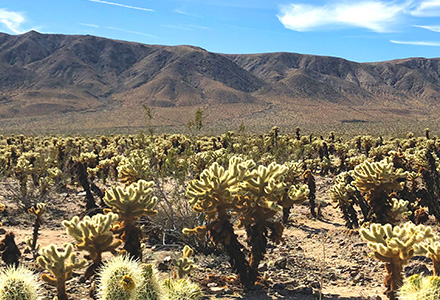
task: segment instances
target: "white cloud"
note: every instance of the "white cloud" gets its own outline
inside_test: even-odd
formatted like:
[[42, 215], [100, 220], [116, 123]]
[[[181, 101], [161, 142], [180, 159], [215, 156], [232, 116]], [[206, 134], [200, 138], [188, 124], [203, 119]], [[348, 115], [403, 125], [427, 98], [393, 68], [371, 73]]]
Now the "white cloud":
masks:
[[127, 8], [139, 10], [151, 12], [155, 12], [153, 11], [155, 10], [146, 8], [131, 6], [127, 5], [118, 3], [105, 1], [99, 0], [89, 0], [87, 1], [93, 2], [105, 4], [117, 6]]
[[16, 34], [21, 34], [26, 32], [20, 29], [21, 24], [25, 22], [25, 19], [23, 15], [17, 12], [8, 11], [8, 10], [0, 8], [0, 23], [2, 23], [11, 31]]
[[440, 25], [430, 25], [432, 26], [428, 25], [424, 26], [420, 25], [413, 25], [413, 27], [416, 27], [425, 29], [436, 32], [440, 32]]
[[408, 7], [409, 3], [399, 4], [392, 4], [382, 1], [354, 1], [350, 3], [346, 2], [317, 6], [305, 4], [293, 4], [281, 6], [281, 14], [277, 16], [280, 21], [286, 28], [297, 31], [309, 31], [328, 26], [340, 26], [364, 28], [377, 32], [387, 32], [392, 31], [392, 26], [405, 11]]
[[426, 46], [433, 46], [440, 47], [440, 42], [435, 42], [417, 41], [404, 41], [390, 40], [391, 43], [400, 44], [409, 45]]
[[410, 14], [414, 16], [425, 17], [427, 17], [440, 16], [440, 0], [430, 0], [426, 1], [422, 1], [418, 4], [416, 5], [414, 9], [410, 11]]
[[103, 27], [107, 29], [114, 30], [124, 32], [140, 35], [141, 35], [153, 38], [157, 38], [156, 36], [149, 34], [137, 31], [128, 30], [121, 28], [109, 26], [107, 26]]
[[173, 11], [173, 12], [184, 15], [189, 16], [193, 16], [193, 15], [187, 12], [180, 10], [176, 9], [174, 10]]
[[79, 25], [90, 27], [97, 28], [99, 28], [99, 26], [94, 24], [83, 23], [79, 23]]

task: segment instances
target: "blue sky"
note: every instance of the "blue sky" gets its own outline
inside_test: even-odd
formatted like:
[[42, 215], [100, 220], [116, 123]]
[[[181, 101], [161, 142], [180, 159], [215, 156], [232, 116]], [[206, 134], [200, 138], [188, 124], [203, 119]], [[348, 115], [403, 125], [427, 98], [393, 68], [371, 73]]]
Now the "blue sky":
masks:
[[281, 51], [341, 57], [359, 62], [378, 61], [410, 57], [440, 57], [440, 0], [355, 1], [277, 0], [0, 0], [0, 31], [12, 34], [20, 34], [33, 29], [43, 33], [86, 34], [150, 44], [175, 45], [195, 45], [210, 51], [221, 53], [256, 53]]

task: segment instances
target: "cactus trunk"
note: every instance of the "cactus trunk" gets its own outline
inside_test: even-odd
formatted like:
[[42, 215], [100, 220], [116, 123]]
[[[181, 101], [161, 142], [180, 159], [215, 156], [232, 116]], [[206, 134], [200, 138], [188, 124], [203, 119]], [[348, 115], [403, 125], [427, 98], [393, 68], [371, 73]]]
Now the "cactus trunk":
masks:
[[141, 230], [137, 227], [135, 223], [128, 224], [126, 223], [121, 227], [124, 228], [124, 232], [122, 236], [121, 237], [125, 243], [123, 248], [125, 249], [130, 256], [137, 259], [142, 260], [141, 240], [142, 234]]
[[257, 273], [260, 261], [264, 258], [264, 254], [266, 253], [267, 241], [265, 235], [266, 229], [265, 231], [265, 226], [262, 222], [258, 222], [254, 225], [250, 226], [246, 226], [246, 231], [249, 238], [249, 244], [251, 247], [251, 254], [249, 264], [252, 269]]
[[211, 223], [211, 228], [209, 232], [214, 242], [214, 243], [222, 245], [230, 258], [230, 262], [233, 269], [235, 271], [239, 274], [240, 281], [246, 289], [251, 288], [255, 283], [257, 275], [255, 271], [251, 268], [246, 259], [244, 254], [241, 250], [244, 246], [238, 241], [236, 233], [234, 233], [232, 224], [227, 220], [223, 222], [219, 221]]
[[439, 261], [435, 259], [433, 259], [433, 267], [434, 265], [433, 271], [433, 275], [435, 276], [439, 276], [440, 274], [440, 261]]
[[68, 298], [66, 293], [65, 278], [59, 278], [58, 277], [56, 286], [57, 290], [57, 299], [60, 300], [67, 300]]
[[402, 278], [403, 265], [401, 261], [395, 261], [393, 262], [387, 263], [386, 262], [385, 267], [387, 274], [386, 279], [385, 277], [384, 285], [387, 289], [385, 293], [386, 296], [391, 300], [397, 300], [397, 291], [403, 284], [403, 276]]
[[[389, 204], [387, 200], [388, 196], [383, 190], [378, 189], [373, 191], [367, 195], [366, 199], [369, 204], [371, 208], [369, 219], [377, 223], [383, 224], [392, 223], [387, 215], [387, 211], [389, 211], [391, 206]], [[371, 216], [372, 213], [375, 216]]]

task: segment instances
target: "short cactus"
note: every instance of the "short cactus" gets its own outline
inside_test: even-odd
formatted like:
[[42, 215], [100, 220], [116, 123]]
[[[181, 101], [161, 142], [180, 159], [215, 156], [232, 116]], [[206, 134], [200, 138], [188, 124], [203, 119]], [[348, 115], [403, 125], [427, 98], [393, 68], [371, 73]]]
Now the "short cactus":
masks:
[[13, 267], [9, 267], [4, 270], [0, 272], [0, 299], [5, 300], [39, 300], [43, 299], [41, 295], [41, 285], [38, 280], [38, 277], [31, 271], [25, 267], [20, 265], [17, 268]]
[[182, 279], [176, 280], [170, 279], [166, 279], [163, 284], [164, 298], [166, 300], [196, 300], [201, 299], [202, 295], [203, 295], [201, 290], [199, 286], [188, 279]]
[[156, 272], [151, 265], [141, 264], [138, 261], [127, 256], [116, 256], [102, 266], [99, 272], [99, 276], [98, 291], [97, 295], [99, 300], [156, 300], [160, 299], [161, 290], [156, 278]]
[[435, 276], [439, 276], [440, 274], [440, 241], [436, 240], [432, 238], [426, 241], [418, 243], [419, 244], [414, 245], [415, 253], [415, 254], [420, 255], [424, 255], [432, 259], [433, 263], [433, 272]]
[[43, 274], [40, 279], [57, 288], [57, 300], [67, 300], [66, 288], [65, 284], [71, 277], [73, 270], [82, 268], [86, 265], [87, 261], [84, 259], [80, 261], [77, 261], [76, 256], [73, 252], [73, 245], [69, 244], [65, 245], [65, 249], [63, 252], [59, 252], [55, 244], [48, 245], [40, 250], [40, 255], [37, 259], [38, 264], [43, 268], [49, 271], [52, 275]]
[[379, 260], [385, 262], [385, 267], [387, 274], [384, 284], [387, 289], [386, 294], [390, 300], [396, 300], [396, 291], [402, 284], [402, 273], [403, 267], [415, 253], [414, 248], [415, 244], [434, 236], [431, 228], [423, 225], [415, 225], [411, 222], [407, 222], [402, 227], [396, 226], [394, 228], [389, 224], [384, 225], [378, 224], [371, 224], [370, 229], [361, 228], [360, 233], [363, 238], [368, 241], [368, 245], [373, 251], [372, 255]]
[[403, 284], [398, 293], [399, 300], [435, 300], [440, 299], [440, 277], [436, 276], [423, 277], [418, 274], [415, 274], [404, 280]]
[[178, 278], [182, 279], [190, 273], [194, 266], [194, 261], [190, 258], [194, 253], [193, 248], [192, 250], [189, 246], [185, 245], [183, 249], [183, 253], [182, 257], [177, 260], [174, 261], [174, 263], [177, 268], [177, 272]]
[[125, 189], [118, 187], [106, 191], [103, 201], [111, 208], [104, 210], [107, 212], [111, 211], [118, 214], [119, 218], [119, 222], [114, 229], [113, 232], [120, 234], [121, 239], [124, 241], [124, 248], [129, 254], [135, 258], [142, 259], [142, 253], [140, 244], [141, 232], [135, 222], [142, 216], [154, 216], [157, 212], [154, 208], [157, 202], [157, 198], [152, 195], [154, 182], [148, 182], [140, 179], [138, 182], [132, 184]]
[[83, 220], [80, 221], [79, 217], [74, 216], [71, 221], [64, 220], [62, 223], [66, 229], [68, 234], [75, 239], [76, 243], [75, 245], [78, 250], [86, 250], [89, 254], [86, 258], [91, 259], [93, 262], [87, 269], [85, 273], [85, 277], [88, 278], [92, 276], [101, 263], [102, 259], [102, 253], [109, 252], [116, 254], [116, 249], [122, 244], [122, 240], [115, 239], [111, 230], [114, 222], [118, 219], [118, 215], [113, 213], [108, 213], [107, 215], [99, 214], [92, 216], [94, 217], [85, 216]]

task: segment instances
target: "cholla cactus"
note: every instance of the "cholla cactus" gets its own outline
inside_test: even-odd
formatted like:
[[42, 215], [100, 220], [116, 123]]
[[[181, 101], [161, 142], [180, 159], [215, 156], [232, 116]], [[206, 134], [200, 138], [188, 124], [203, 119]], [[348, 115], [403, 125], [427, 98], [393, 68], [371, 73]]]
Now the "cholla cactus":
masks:
[[157, 281], [156, 276], [156, 272], [151, 265], [142, 265], [138, 261], [126, 256], [117, 256], [104, 264], [99, 273], [98, 293], [97, 294], [99, 300], [156, 300], [160, 299], [160, 286]]
[[[271, 229], [270, 239], [278, 244], [282, 240], [283, 226], [280, 222], [271, 220], [273, 216], [284, 209], [280, 204], [282, 201], [286, 188], [283, 175], [287, 171], [287, 167], [276, 163], [272, 163], [266, 167], [261, 165], [256, 169], [246, 172], [243, 182], [239, 184], [242, 188], [235, 210], [239, 213], [239, 222], [238, 226], [244, 226], [248, 237], [248, 242], [251, 247], [251, 255], [249, 263], [252, 269], [257, 271], [259, 263], [263, 258], [266, 251], [267, 241], [267, 230]], [[291, 200], [292, 205], [295, 200]]]
[[132, 184], [125, 189], [117, 187], [107, 191], [103, 200], [110, 208], [104, 211], [111, 211], [118, 214], [119, 218], [119, 223], [114, 230], [115, 233], [120, 233], [121, 239], [125, 242], [124, 249], [131, 255], [136, 258], [142, 259], [142, 253], [140, 245], [141, 232], [135, 222], [142, 216], [154, 216], [157, 212], [154, 208], [157, 202], [157, 198], [152, 195], [154, 184], [152, 181], [148, 182], [140, 179], [138, 182]]
[[[186, 193], [191, 198], [189, 202], [196, 211], [205, 213], [209, 222], [206, 226], [202, 226], [192, 229], [184, 229], [185, 234], [195, 233], [201, 235], [208, 232], [214, 243], [223, 245], [231, 260], [231, 264], [240, 277], [241, 282], [246, 288], [250, 287], [255, 283], [258, 266], [265, 253], [268, 238], [277, 243], [282, 240], [283, 225], [272, 217], [283, 210], [283, 205], [287, 206], [305, 199], [307, 188], [291, 188], [290, 193], [291, 199], [284, 199], [287, 188], [283, 175], [289, 170], [286, 166], [274, 163], [266, 167], [262, 165], [253, 170], [255, 164], [252, 160], [245, 161], [241, 158], [235, 156], [230, 159], [229, 166], [227, 170], [215, 163], [208, 169], [204, 170], [200, 176], [200, 180], [195, 180], [190, 183]], [[247, 242], [251, 248], [251, 255], [248, 263], [244, 254], [241, 250], [242, 246], [238, 240], [230, 220], [232, 212], [238, 216], [238, 226], [244, 226], [247, 234]]]
[[161, 299], [162, 295], [162, 288], [157, 278], [157, 270], [150, 264], [142, 264], [142, 270], [143, 282], [139, 289], [138, 296], [137, 300], [157, 300]]
[[440, 275], [440, 241], [438, 241], [438, 237], [436, 235], [436, 237], [429, 239], [426, 241], [419, 243], [414, 246], [415, 254], [422, 255], [424, 255], [432, 259], [434, 268], [433, 267], [433, 272], [436, 276]]
[[176, 264], [178, 278], [182, 279], [183, 278], [190, 273], [194, 266], [194, 261], [190, 258], [194, 253], [193, 249], [191, 248], [187, 245], [185, 245], [183, 249], [183, 253], [182, 257], [177, 260], [174, 261], [175, 266]]
[[241, 249], [243, 246], [238, 240], [230, 220], [230, 211], [236, 207], [236, 205], [240, 188], [239, 184], [243, 179], [248, 168], [255, 165], [253, 161], [243, 161], [242, 158], [234, 156], [229, 160], [229, 166], [226, 170], [215, 162], [201, 173], [200, 180], [194, 180], [190, 182], [187, 190], [187, 194], [190, 198], [189, 203], [195, 211], [205, 213], [206, 217], [209, 221], [206, 226], [200, 226], [193, 229], [183, 228], [183, 234], [197, 234], [201, 237], [208, 232], [214, 243], [222, 245], [230, 258], [231, 265], [239, 275], [242, 283], [245, 287], [252, 287], [256, 279], [256, 274], [255, 270], [251, 269]]
[[343, 217], [346, 222], [346, 226], [351, 229], [359, 227], [359, 223], [356, 211], [354, 208], [354, 197], [356, 189], [351, 183], [349, 179], [349, 174], [346, 172], [341, 172], [336, 178], [335, 184], [329, 189], [329, 194], [332, 201], [337, 203], [343, 214]]
[[202, 292], [199, 286], [188, 279], [182, 279], [176, 280], [170, 279], [166, 279], [163, 284], [164, 290], [163, 288], [164, 294], [164, 300], [197, 300], [202, 298]]
[[402, 284], [402, 274], [403, 266], [408, 263], [409, 259], [415, 254], [414, 245], [424, 240], [434, 236], [431, 228], [423, 225], [415, 225], [411, 222], [407, 222], [402, 227], [396, 226], [394, 228], [389, 224], [384, 225], [378, 224], [371, 224], [370, 229], [362, 228], [360, 231], [361, 236], [368, 241], [368, 245], [373, 251], [372, 255], [376, 258], [384, 262], [387, 275], [384, 284], [387, 289], [385, 293], [390, 300], [396, 300], [396, 291]]
[[408, 201], [401, 199], [392, 198], [390, 201], [391, 203], [391, 207], [389, 211], [388, 210], [388, 215], [389, 219], [393, 221], [393, 223], [397, 223], [396, 222], [405, 218], [412, 214], [408, 209], [408, 207], [409, 201]]
[[66, 281], [70, 279], [74, 269], [81, 269], [86, 265], [87, 261], [84, 259], [80, 261], [77, 261], [76, 256], [73, 252], [73, 244], [67, 244], [65, 249], [63, 252], [59, 252], [55, 244], [48, 245], [40, 250], [40, 255], [37, 259], [38, 264], [43, 268], [49, 271], [52, 275], [43, 274], [40, 279], [57, 288], [57, 296], [58, 300], [67, 300], [66, 287], [65, 285]]
[[418, 274], [415, 274], [404, 280], [404, 282], [398, 293], [399, 300], [435, 300], [440, 299], [440, 277], [436, 276], [423, 277]]
[[129, 157], [124, 157], [119, 163], [117, 167], [118, 175], [123, 183], [127, 185], [137, 182], [139, 180], [147, 180], [151, 179], [150, 161], [145, 154], [139, 150], [137, 151], [132, 151]]
[[9, 267], [5, 269], [0, 272], [0, 299], [5, 300], [42, 300], [41, 293], [41, 285], [38, 281], [38, 277], [31, 271], [25, 267], [20, 265], [19, 267]]
[[246, 170], [250, 167], [254, 165], [254, 161], [243, 161], [241, 158], [233, 156], [230, 160], [228, 169], [226, 170], [216, 162], [202, 172], [200, 176], [200, 180], [194, 180], [190, 182], [187, 190], [187, 194], [190, 198], [189, 203], [195, 211], [207, 214], [208, 218], [213, 218], [217, 215], [220, 219], [227, 214], [227, 209], [231, 208], [234, 204], [235, 200], [233, 196], [239, 191], [238, 183], [244, 178]]
[[401, 169], [395, 169], [389, 157], [379, 162], [371, 162], [367, 161], [355, 167], [354, 172], [355, 185], [358, 190], [366, 195], [366, 199], [369, 205], [371, 210], [375, 215], [374, 220], [382, 224], [388, 223], [392, 223], [388, 214], [392, 204], [388, 199], [388, 195], [393, 191], [398, 191], [402, 189], [405, 183], [403, 182], [407, 176], [407, 172], [405, 172]]
[[43, 219], [42, 221], [42, 216], [46, 211], [46, 204], [44, 203], [37, 203], [36, 206], [29, 208], [28, 211], [30, 214], [34, 215], [35, 219], [34, 225], [33, 236], [31, 237], [26, 237], [26, 243], [31, 250], [32, 251], [38, 250], [39, 246], [37, 247], [38, 232], [41, 225], [42, 225]]
[[115, 240], [111, 231], [114, 222], [118, 220], [118, 215], [113, 213], [108, 213], [107, 215], [99, 214], [92, 217], [86, 216], [80, 221], [79, 217], [74, 216], [71, 221], [64, 220], [62, 223], [66, 229], [68, 234], [75, 239], [76, 243], [75, 245], [78, 250], [85, 250], [90, 254], [86, 257], [90, 259], [94, 262], [86, 269], [85, 276], [87, 278], [92, 276], [101, 263], [102, 259], [102, 253], [109, 252], [116, 254], [116, 248], [122, 244], [121, 240]]

